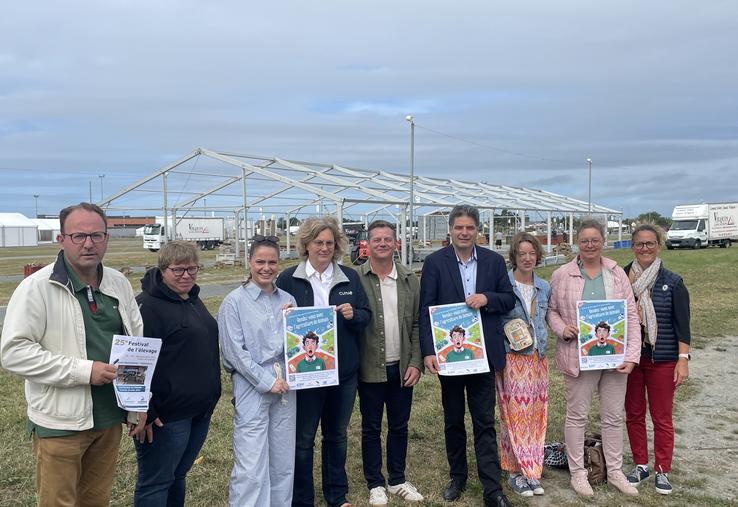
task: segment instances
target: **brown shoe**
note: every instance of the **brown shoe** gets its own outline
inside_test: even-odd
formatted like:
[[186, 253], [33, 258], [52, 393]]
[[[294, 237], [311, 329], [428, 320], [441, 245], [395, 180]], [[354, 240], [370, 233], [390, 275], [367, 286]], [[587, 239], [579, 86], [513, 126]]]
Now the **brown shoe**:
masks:
[[592, 488], [587, 479], [586, 474], [585, 475], [573, 476], [571, 477], [570, 482], [573, 490], [580, 496], [586, 497], [590, 497], [594, 495]]
[[622, 493], [630, 496], [634, 496], [638, 495], [638, 490], [632, 485], [621, 471], [617, 471], [616, 473], [612, 474], [608, 474], [608, 482]]

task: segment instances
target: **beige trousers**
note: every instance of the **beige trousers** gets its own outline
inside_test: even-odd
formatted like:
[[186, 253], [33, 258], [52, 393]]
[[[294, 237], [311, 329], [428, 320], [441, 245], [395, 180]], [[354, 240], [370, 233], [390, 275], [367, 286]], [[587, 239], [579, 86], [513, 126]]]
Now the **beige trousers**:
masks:
[[110, 428], [96, 431], [90, 430], [82, 431], [74, 435], [62, 437], [40, 438], [34, 433], [33, 438], [33, 449], [37, 464], [36, 471], [37, 498], [39, 507], [93, 507], [109, 505], [123, 425], [118, 424]]
[[622, 470], [624, 416], [624, 401], [628, 376], [614, 370], [582, 371], [577, 379], [564, 374], [566, 397], [566, 409], [565, 436], [570, 472], [572, 476], [586, 476], [587, 472], [584, 466], [584, 438], [586, 425], [594, 392], [599, 392], [602, 441], [608, 475]]

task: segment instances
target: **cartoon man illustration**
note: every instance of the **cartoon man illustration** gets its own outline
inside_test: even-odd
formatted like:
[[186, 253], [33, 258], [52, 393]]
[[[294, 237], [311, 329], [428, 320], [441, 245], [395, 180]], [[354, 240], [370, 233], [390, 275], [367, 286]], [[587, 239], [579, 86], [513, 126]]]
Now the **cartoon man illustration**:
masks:
[[453, 346], [453, 350], [449, 351], [446, 356], [447, 362], [454, 362], [470, 360], [474, 359], [474, 355], [472, 351], [464, 347], [465, 335], [465, 331], [463, 327], [459, 326], [455, 326], [450, 332], [451, 340]]
[[305, 358], [300, 361], [297, 366], [297, 372], [300, 373], [318, 371], [323, 371], [327, 368], [323, 359], [314, 355], [319, 345], [319, 338], [317, 334], [311, 331], [303, 336], [303, 348], [305, 351]]
[[589, 349], [589, 356], [613, 355], [615, 352], [613, 345], [607, 342], [611, 329], [608, 323], [601, 321], [595, 327], [595, 334], [597, 338], [596, 344]]

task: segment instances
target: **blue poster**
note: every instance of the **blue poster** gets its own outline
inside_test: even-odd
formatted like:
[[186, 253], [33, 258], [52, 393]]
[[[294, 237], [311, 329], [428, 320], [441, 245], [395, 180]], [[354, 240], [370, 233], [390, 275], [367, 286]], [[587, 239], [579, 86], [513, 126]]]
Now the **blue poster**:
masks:
[[489, 372], [483, 330], [481, 323], [480, 311], [471, 308], [464, 303], [428, 307], [433, 335], [434, 349], [439, 367], [439, 375], [462, 375]]
[[284, 310], [285, 363], [287, 367], [287, 380], [291, 389], [304, 389], [334, 385], [338, 385], [338, 346], [336, 334], [336, 315], [335, 306], [327, 307], [305, 307], [291, 308]]
[[592, 301], [577, 301], [577, 318], [579, 331], [578, 340], [578, 354], [580, 370], [585, 371], [590, 370], [613, 369], [623, 363], [627, 341], [627, 306], [625, 300], [596, 300]]

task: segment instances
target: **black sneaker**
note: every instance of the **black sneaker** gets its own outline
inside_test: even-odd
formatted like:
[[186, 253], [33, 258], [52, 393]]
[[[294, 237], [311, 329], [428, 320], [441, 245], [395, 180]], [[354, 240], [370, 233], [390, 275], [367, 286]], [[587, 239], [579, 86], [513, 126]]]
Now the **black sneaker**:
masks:
[[637, 485], [644, 480], [649, 477], [648, 467], [643, 465], [637, 465], [633, 470], [627, 477], [628, 480], [631, 485]]
[[656, 472], [655, 477], [655, 486], [656, 492], [665, 495], [669, 495], [672, 491], [672, 486], [668, 478], [668, 474], [664, 473]]

